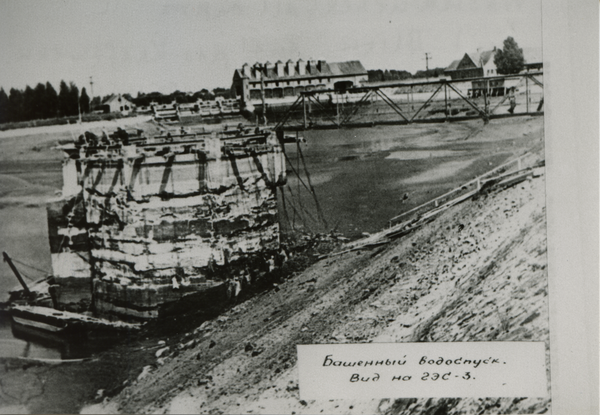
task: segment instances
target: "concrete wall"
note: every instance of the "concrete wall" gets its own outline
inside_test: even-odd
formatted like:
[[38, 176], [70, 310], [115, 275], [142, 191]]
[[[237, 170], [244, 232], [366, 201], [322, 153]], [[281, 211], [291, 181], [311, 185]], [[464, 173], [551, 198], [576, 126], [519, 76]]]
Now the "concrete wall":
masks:
[[[141, 157], [111, 156], [67, 159], [66, 164], [79, 164], [77, 169], [67, 168], [66, 172], [80, 171], [79, 183], [84, 190], [77, 195], [48, 205], [52, 217], [51, 244], [54, 248], [53, 264], [61, 293], [81, 291], [81, 295], [92, 299], [96, 310], [100, 315], [140, 318], [156, 318], [163, 304], [176, 302], [193, 293], [217, 287], [223, 282], [223, 277], [207, 271], [210, 265], [224, 265], [251, 254], [278, 248], [279, 241], [276, 187], [285, 182], [285, 160], [275, 137], [260, 145], [235, 147], [235, 140], [207, 139], [203, 152], [156, 155], [156, 150]], [[81, 202], [77, 218], [78, 234], [71, 239], [82, 242], [76, 247], [90, 256], [92, 268], [84, 266], [62, 251], [60, 234], [67, 228], [64, 203], [73, 205], [76, 199]], [[87, 291], [74, 281], [74, 277], [86, 282]], [[67, 299], [59, 301], [64, 306]]]
[[51, 286], [51, 292], [54, 302], [59, 308], [74, 311], [80, 311], [89, 307], [92, 299], [91, 292], [91, 269], [89, 263], [90, 257], [89, 253], [90, 249], [86, 225], [86, 214], [82, 193], [67, 195], [63, 198], [51, 201], [47, 205], [47, 216], [50, 248], [54, 282]]

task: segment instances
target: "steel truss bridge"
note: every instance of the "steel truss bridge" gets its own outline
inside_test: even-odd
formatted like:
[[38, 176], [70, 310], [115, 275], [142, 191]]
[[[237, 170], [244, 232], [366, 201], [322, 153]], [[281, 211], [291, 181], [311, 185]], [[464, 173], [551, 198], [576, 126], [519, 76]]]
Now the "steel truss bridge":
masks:
[[267, 106], [267, 116], [277, 122], [275, 130], [317, 129], [368, 126], [389, 124], [433, 123], [437, 122], [458, 121], [481, 118], [486, 124], [490, 119], [528, 115], [543, 115], [543, 83], [539, 78], [543, 78], [543, 72], [531, 72], [513, 75], [451, 80], [446, 79], [414, 83], [402, 82], [381, 83], [344, 90], [334, 89], [303, 91], [289, 107], [278, 112], [274, 112], [275, 105]]

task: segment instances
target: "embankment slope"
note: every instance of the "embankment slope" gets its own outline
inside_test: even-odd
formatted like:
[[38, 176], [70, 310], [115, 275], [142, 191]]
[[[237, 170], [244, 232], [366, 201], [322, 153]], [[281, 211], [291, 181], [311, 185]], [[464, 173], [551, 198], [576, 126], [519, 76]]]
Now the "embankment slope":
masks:
[[295, 351], [297, 344], [377, 342], [504, 341], [544, 341], [549, 346], [545, 200], [545, 184], [543, 175], [502, 191], [496, 191], [453, 207], [436, 219], [413, 233], [380, 248], [349, 253], [319, 261], [302, 273], [291, 277], [272, 289], [232, 308], [226, 313], [178, 339], [170, 339], [171, 347], [116, 397], [83, 409], [87, 412], [159, 413], [374, 414], [542, 413], [550, 408], [549, 398], [415, 399], [356, 401], [300, 401]]

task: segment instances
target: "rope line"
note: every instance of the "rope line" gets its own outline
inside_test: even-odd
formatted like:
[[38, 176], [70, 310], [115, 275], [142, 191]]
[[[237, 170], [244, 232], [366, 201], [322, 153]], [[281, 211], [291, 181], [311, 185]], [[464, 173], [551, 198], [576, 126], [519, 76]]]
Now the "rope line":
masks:
[[[314, 221], [312, 222], [316, 222], [313, 216], [306, 209], [301, 206], [297, 210], [296, 208], [296, 204], [293, 203], [293, 199], [294, 197], [298, 200], [298, 196], [293, 194], [293, 192], [290, 186], [288, 184], [288, 188], [287, 186], [289, 192], [292, 197], [292, 208], [297, 212], [298, 216], [302, 221], [302, 223], [305, 229], [309, 229], [307, 230], [312, 233], [312, 230], [308, 223], [306, 219], [308, 217]], [[303, 215], [301, 210], [303, 210], [306, 214], [307, 215]]]
[[312, 185], [310, 175], [308, 170], [306, 164], [303, 154], [300, 147], [298, 142], [298, 149], [304, 168], [310, 188], [310, 191], [314, 199], [318, 215], [327, 230], [328, 226], [327, 222], [325, 219], [321, 208], [315, 191]]
[[295, 229], [290, 220], [287, 210], [286, 202], [285, 197], [285, 193], [283, 190], [281, 193], [282, 201], [282, 205], [284, 213], [284, 216], [287, 221], [289, 228], [295, 231]]
[[11, 258], [13, 262], [19, 263], [19, 264], [27, 267], [42, 273], [46, 274], [51, 273], [51, 271], [45, 270], [38, 268], [14, 258], [15, 257]]
[[[318, 223], [318, 222], [314, 217], [303, 205], [299, 204], [298, 203], [299, 206], [314, 223]], [[304, 226], [310, 230], [312, 233], [312, 230], [307, 224], [304, 216], [299, 214], [299, 215], [303, 222]], [[290, 186], [288, 184], [288, 190], [293, 197], [294, 195]], [[296, 199], [299, 199], [300, 197], [299, 195], [295, 195]]]
[[310, 192], [310, 190], [307, 185], [306, 185], [302, 179], [299, 174], [293, 166], [293, 165], [286, 153], [284, 153], [286, 160], [294, 173], [298, 178], [301, 183], [302, 183], [306, 190]]

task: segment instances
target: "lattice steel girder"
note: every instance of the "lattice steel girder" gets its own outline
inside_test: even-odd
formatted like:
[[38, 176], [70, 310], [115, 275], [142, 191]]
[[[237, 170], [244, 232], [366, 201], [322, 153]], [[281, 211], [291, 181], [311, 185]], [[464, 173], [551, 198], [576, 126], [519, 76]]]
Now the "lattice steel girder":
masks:
[[531, 80], [537, 85], [543, 88], [543, 83], [537, 79], [532, 75], [524, 75]]
[[434, 98], [444, 85], [443, 84], [439, 86], [434, 92], [425, 102], [416, 112], [412, 117], [410, 120], [410, 122], [412, 122], [423, 108], [425, 108], [428, 104]]
[[462, 94], [462, 93], [452, 86], [452, 84], [448, 83], [448, 86], [457, 93], [460, 98], [461, 98], [470, 105], [483, 117], [487, 116], [485, 111], [481, 109], [474, 103]]
[[354, 103], [351, 107], [351, 111], [340, 123], [340, 124], [344, 124], [350, 121], [355, 114], [356, 116], [356, 114], [360, 108], [361, 105], [368, 100], [368, 99], [372, 94], [373, 90], [368, 90], [358, 102]]
[[[326, 118], [332, 122], [335, 125], [339, 127], [340, 124], [332, 117], [328, 115], [327, 114], [327, 108], [318, 100], [312, 95], [307, 95], [309, 102], [313, 102], [317, 105], [324, 110], [324, 114]], [[307, 103], [303, 104], [306, 105], [306, 104]]]
[[397, 113], [406, 121], [409, 122], [411, 121], [405, 116], [404, 115], [399, 107], [382, 91], [378, 88], [374, 90], [382, 99], [385, 102]]
[[490, 113], [491, 114], [507, 100], [510, 96], [511, 95], [506, 94], [500, 102], [499, 102], [489, 111]]
[[[450, 80], [445, 79], [434, 81], [428, 81], [411, 83], [401, 82], [382, 85], [364, 86], [350, 89], [354, 92], [366, 92], [369, 90], [381, 88], [393, 88], [404, 87], [445, 84], [449, 85], [456, 83], [463, 83], [486, 80], [487, 81], [493, 81], [497, 80], [521, 78], [525, 76], [532, 77], [532, 76], [543, 75], [543, 72], [533, 72], [526, 74], [504, 75], [490, 77], [469, 78]], [[340, 91], [333, 89], [323, 89], [321, 90], [316, 90], [300, 92], [304, 95], [309, 95], [329, 93], [335, 93]]]
[[[446, 93], [449, 86], [458, 96], [475, 110], [485, 121], [489, 116], [498, 106], [497, 104], [491, 111], [487, 108], [482, 109], [473, 101], [461, 93], [453, 84], [481, 81], [490, 81], [521, 78], [519, 79], [529, 79], [537, 85], [543, 88], [543, 83], [534, 77], [538, 75], [543, 75], [543, 72], [531, 72], [533, 73], [510, 75], [505, 75], [481, 78], [470, 78], [450, 80], [444, 79], [436, 81], [430, 81], [411, 83], [402, 82], [352, 88], [352, 92], [363, 92], [366, 94], [357, 102], [352, 105], [350, 113], [342, 120], [338, 121], [330, 116], [325, 115], [332, 123], [338, 127], [349, 122], [356, 114], [362, 105], [374, 92], [408, 123], [413, 122], [419, 113], [435, 96], [444, 87]], [[381, 91], [381, 88], [391, 88], [406, 87], [423, 86], [426, 85], [440, 85], [437, 89], [431, 96], [417, 111], [410, 119], [405, 116], [400, 107]], [[324, 109], [326, 109], [321, 102], [315, 99], [315, 94], [340, 93], [335, 89], [325, 89], [300, 92], [302, 93], [290, 108], [282, 121], [277, 124], [276, 128], [281, 128], [289, 119], [293, 110], [299, 105], [301, 100], [306, 115], [306, 106], [307, 99]], [[447, 107], [447, 96], [445, 100]]]
[[304, 96], [300, 95], [293, 104], [288, 110], [284, 118], [276, 125], [274, 129], [277, 130], [283, 127], [283, 126], [287, 121], [290, 117], [293, 112], [294, 109], [298, 106], [301, 101], [303, 101], [303, 97]]

